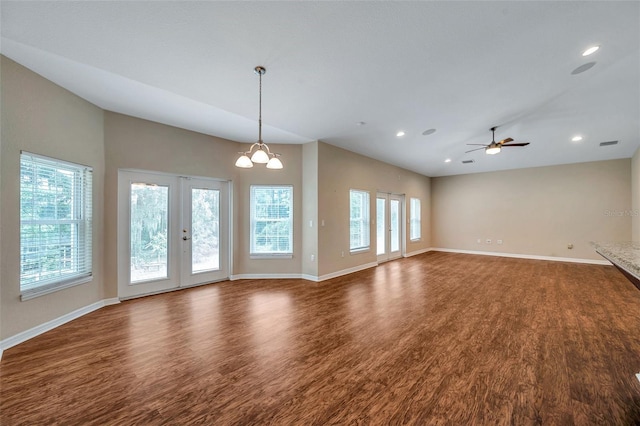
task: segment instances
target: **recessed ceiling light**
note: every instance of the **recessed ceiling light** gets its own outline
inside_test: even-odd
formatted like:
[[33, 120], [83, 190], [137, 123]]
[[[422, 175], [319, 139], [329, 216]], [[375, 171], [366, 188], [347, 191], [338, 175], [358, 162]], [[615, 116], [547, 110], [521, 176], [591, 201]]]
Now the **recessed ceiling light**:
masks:
[[452, 160], [449, 158], [448, 158], [443, 161], [446, 163], [450, 163]]
[[405, 135], [405, 132], [403, 131], [398, 131], [396, 135], [397, 137], [401, 137]]
[[366, 122], [362, 121], [360, 121], [355, 124], [358, 126], [362, 126], [366, 125]]
[[436, 130], [435, 128], [431, 128], [431, 129], [426, 130], [421, 134], [427, 136], [432, 134], [436, 132]]
[[598, 45], [596, 45], [589, 48], [582, 53], [582, 56], [588, 56], [596, 52], [601, 47]]
[[582, 140], [583, 138], [582, 136], [578, 135], [574, 136], [571, 140], [574, 142], [577, 142]]

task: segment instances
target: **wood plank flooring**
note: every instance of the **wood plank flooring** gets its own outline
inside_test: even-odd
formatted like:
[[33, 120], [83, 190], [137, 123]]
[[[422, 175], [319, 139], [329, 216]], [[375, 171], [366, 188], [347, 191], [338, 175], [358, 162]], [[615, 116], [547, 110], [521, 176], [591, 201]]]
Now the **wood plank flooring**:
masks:
[[251, 280], [227, 282], [124, 302], [101, 309], [6, 351], [0, 366], [0, 425], [238, 424], [318, 425], [337, 424], [478, 424], [533, 425], [640, 424], [640, 385], [633, 375], [640, 371], [640, 292], [612, 267], [432, 252], [320, 283], [297, 280]]

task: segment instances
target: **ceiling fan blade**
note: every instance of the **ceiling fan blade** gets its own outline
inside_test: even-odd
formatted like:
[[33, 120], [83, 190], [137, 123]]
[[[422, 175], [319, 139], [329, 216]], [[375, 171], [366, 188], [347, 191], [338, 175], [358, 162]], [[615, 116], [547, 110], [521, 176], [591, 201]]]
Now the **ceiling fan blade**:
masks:
[[498, 142], [498, 144], [502, 144], [500, 145], [511, 142], [515, 139], [509, 138], [505, 138], [507, 139], [504, 139]]
[[464, 153], [468, 153], [483, 149], [485, 149], [485, 146], [483, 146], [483, 147], [470, 150], [471, 151], [467, 151]]
[[482, 146], [486, 146], [485, 147], [489, 145], [486, 144], [466, 144], [469, 145]]
[[507, 144], [501, 146], [503, 147], [520, 147], [529, 145], [531, 143], [516, 143], [514, 144]]

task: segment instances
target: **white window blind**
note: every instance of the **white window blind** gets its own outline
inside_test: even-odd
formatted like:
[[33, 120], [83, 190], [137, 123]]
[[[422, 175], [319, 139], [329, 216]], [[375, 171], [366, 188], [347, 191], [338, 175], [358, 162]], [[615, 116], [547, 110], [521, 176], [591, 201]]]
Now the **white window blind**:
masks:
[[250, 255], [280, 255], [291, 256], [293, 252], [293, 186], [280, 186], [252, 185], [250, 193], [250, 208], [251, 212]]
[[20, 284], [21, 296], [23, 300], [81, 283], [90, 281], [92, 274], [92, 168], [41, 156], [22, 151], [20, 159]]
[[410, 240], [415, 241], [420, 240], [421, 236], [421, 203], [420, 199], [414, 198], [410, 198]]
[[356, 251], [368, 249], [370, 245], [369, 206], [369, 193], [365, 191], [355, 190], [350, 190], [350, 251]]

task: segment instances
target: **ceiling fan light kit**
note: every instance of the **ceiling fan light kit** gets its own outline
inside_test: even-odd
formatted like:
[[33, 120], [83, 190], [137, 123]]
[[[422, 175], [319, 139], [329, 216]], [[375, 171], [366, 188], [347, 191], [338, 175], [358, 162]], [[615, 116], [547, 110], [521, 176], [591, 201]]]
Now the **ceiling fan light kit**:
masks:
[[283, 168], [283, 164], [279, 158], [280, 154], [272, 153], [267, 145], [262, 140], [262, 120], [261, 116], [262, 104], [262, 76], [266, 73], [266, 69], [261, 66], [255, 66], [254, 71], [259, 77], [259, 122], [258, 120], [259, 130], [258, 141], [252, 145], [248, 151], [244, 152], [239, 152], [240, 156], [235, 162], [235, 166], [241, 168], [252, 168], [254, 164], [266, 164], [266, 168], [274, 170], [278, 170]]
[[489, 155], [494, 155], [499, 153], [500, 151], [501, 153], [501, 147], [496, 144], [493, 144], [485, 148], [485, 153]]
[[509, 137], [498, 142], [495, 141], [495, 130], [498, 128], [495, 126], [490, 129], [492, 132], [492, 141], [489, 145], [483, 144], [466, 144], [469, 145], [479, 145], [483, 147], [477, 148], [465, 152], [468, 153], [473, 152], [484, 148], [486, 154], [490, 155], [494, 155], [500, 153], [503, 147], [521, 147], [529, 145], [529, 142], [523, 143], [510, 143], [515, 140]]

